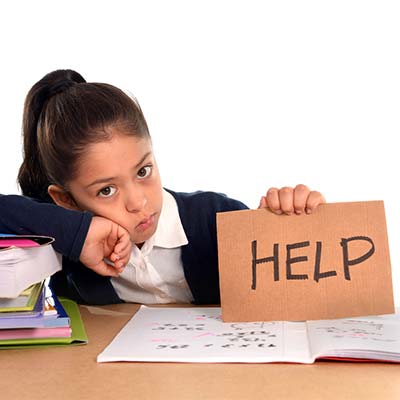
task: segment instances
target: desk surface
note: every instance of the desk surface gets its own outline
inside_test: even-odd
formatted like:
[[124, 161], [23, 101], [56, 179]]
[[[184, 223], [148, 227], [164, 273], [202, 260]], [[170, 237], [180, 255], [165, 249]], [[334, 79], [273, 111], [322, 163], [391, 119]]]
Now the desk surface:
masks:
[[81, 312], [89, 339], [89, 345], [51, 348], [0, 350], [0, 398], [5, 399], [58, 399], [107, 399], [114, 398], [119, 400], [136, 398], [141, 399], [256, 399], [260, 398], [287, 399], [291, 398], [324, 399], [400, 399], [400, 364], [358, 363], [319, 361], [311, 365], [287, 364], [213, 364], [115, 363], [98, 364], [95, 359], [137, 310], [139, 306], [131, 304], [123, 304], [105, 307], [93, 307], [81, 306]]

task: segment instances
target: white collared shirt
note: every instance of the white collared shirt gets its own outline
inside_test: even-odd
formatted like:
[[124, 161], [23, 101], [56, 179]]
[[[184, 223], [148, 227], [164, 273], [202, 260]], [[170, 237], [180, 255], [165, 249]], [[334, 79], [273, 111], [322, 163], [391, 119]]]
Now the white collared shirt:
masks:
[[118, 277], [112, 277], [111, 282], [119, 297], [124, 301], [145, 304], [168, 303], [188, 303], [192, 301], [193, 297], [184, 275], [183, 265], [181, 259], [181, 246], [186, 245], [188, 241], [181, 222], [176, 202], [171, 194], [163, 189], [163, 205], [155, 234], [144, 243], [141, 249], [134, 245], [129, 263]]

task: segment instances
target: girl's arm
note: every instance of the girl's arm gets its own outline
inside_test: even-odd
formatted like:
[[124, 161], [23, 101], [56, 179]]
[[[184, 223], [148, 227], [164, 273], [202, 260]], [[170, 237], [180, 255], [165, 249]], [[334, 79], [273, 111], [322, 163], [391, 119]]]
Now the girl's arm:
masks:
[[91, 213], [67, 210], [55, 205], [46, 203], [39, 202], [29, 198], [17, 195], [0, 195], [0, 233], [23, 234], [33, 234], [50, 236], [56, 239], [53, 246], [56, 251], [73, 260], [78, 261], [92, 218]]
[[[50, 236], [56, 238], [53, 246], [55, 250], [64, 256], [74, 261], [80, 260], [89, 268], [102, 275], [114, 276], [120, 272], [129, 260], [131, 244], [129, 236], [125, 230], [113, 222], [100, 217], [93, 217], [91, 213], [70, 210], [51, 204], [39, 202], [26, 197], [15, 195], [0, 195], [0, 233], [21, 234], [33, 234]], [[106, 265], [103, 260], [106, 256], [116, 263], [116, 268]]]

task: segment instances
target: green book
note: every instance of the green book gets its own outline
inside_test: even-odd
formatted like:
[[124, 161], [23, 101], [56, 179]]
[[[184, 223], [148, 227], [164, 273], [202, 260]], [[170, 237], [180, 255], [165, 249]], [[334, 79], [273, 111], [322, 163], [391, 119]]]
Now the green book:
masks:
[[0, 340], [0, 349], [19, 348], [30, 348], [40, 346], [46, 347], [47, 346], [56, 346], [69, 345], [88, 344], [88, 339], [86, 333], [77, 303], [69, 299], [63, 298], [58, 298], [64, 308], [70, 319], [72, 333], [71, 337], [53, 338], [22, 339], [12, 340]]

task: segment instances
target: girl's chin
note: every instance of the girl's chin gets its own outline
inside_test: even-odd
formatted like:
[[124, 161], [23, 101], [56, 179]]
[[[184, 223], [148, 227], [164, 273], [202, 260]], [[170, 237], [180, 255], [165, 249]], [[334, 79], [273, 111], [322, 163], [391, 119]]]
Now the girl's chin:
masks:
[[131, 232], [131, 241], [137, 245], [140, 249], [144, 242], [145, 242], [153, 236], [155, 232], [155, 228], [154, 230], [148, 231], [141, 234], [138, 234], [136, 231], [133, 235]]

